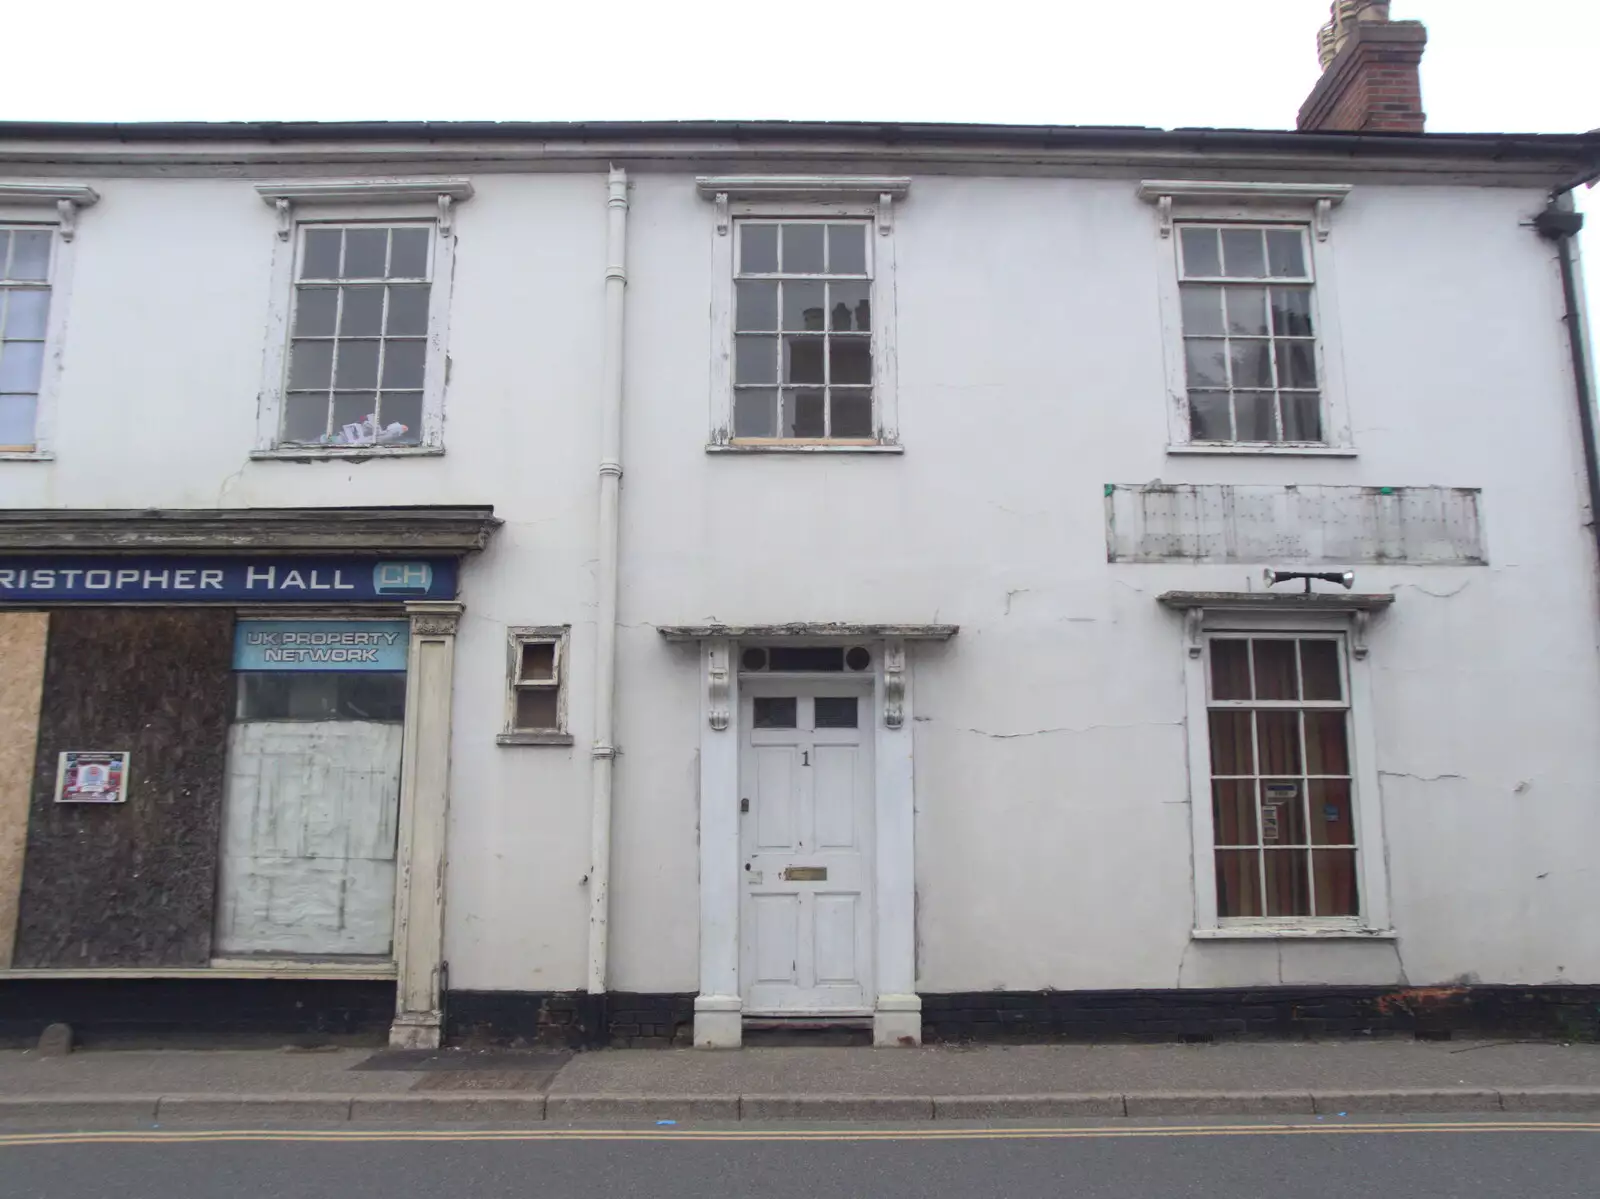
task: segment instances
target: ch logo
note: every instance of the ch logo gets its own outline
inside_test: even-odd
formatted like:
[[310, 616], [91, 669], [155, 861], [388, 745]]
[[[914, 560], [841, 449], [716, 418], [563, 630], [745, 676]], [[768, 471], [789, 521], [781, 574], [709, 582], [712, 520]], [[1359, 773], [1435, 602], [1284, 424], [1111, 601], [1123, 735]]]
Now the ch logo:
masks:
[[422, 596], [428, 594], [432, 583], [432, 567], [426, 562], [384, 562], [374, 566], [373, 583], [375, 592], [380, 595], [411, 596]]

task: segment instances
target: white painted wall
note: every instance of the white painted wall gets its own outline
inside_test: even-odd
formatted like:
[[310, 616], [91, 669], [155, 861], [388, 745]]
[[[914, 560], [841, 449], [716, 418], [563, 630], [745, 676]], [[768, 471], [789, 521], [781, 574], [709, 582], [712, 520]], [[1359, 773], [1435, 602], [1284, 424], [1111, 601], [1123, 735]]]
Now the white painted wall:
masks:
[[[1537, 190], [1359, 184], [1334, 219], [1346, 373], [1358, 458], [1169, 458], [1156, 279], [1169, 246], [1128, 179], [959, 177], [919, 172], [896, 216], [901, 456], [707, 455], [712, 206], [696, 197], [691, 176], [632, 169], [611, 981], [620, 990], [693, 991], [696, 982], [698, 669], [694, 647], [663, 644], [657, 624], [796, 620], [947, 621], [963, 628], [949, 645], [915, 648], [919, 987], [925, 991], [1325, 982], [1600, 981], [1600, 931], [1591, 919], [1600, 760], [1596, 585], [1552, 251], [1521, 224], [1541, 205]], [[250, 462], [274, 222], [246, 179], [75, 177], [104, 196], [82, 216], [55, 463], [0, 463], [0, 506], [156, 507], [491, 502], [507, 523], [465, 573], [455, 712], [446, 954], [453, 988], [547, 990], [582, 986], [587, 928], [589, 688], [605, 210], [605, 172], [491, 173], [453, 164], [478, 190], [459, 210], [444, 458], [360, 463]], [[1165, 589], [1243, 589], [1260, 567], [1106, 564], [1103, 485], [1166, 481], [1481, 486], [1490, 567], [1360, 567], [1358, 588], [1398, 594], [1371, 637], [1396, 944], [1193, 944], [1181, 631], [1154, 598]], [[572, 623], [570, 714], [575, 748], [500, 747], [507, 625]]]

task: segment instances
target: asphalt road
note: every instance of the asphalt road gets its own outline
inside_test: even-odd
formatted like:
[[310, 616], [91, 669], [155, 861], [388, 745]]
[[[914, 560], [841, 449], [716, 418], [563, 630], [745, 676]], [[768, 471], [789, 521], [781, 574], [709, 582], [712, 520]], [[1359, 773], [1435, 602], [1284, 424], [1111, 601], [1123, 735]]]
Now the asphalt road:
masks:
[[1196, 1196], [1221, 1199], [1357, 1199], [1388, 1194], [1423, 1199], [1488, 1196], [1592, 1199], [1600, 1190], [1600, 1121], [1467, 1122], [1438, 1118], [1297, 1125], [1299, 1132], [1265, 1124], [1106, 1123], [1065, 1128], [946, 1126], [897, 1129], [711, 1128], [433, 1132], [415, 1129], [231, 1134], [172, 1130], [94, 1134], [0, 1133], [0, 1192], [8, 1199], [70, 1199], [114, 1195], [121, 1199], [289, 1199], [500, 1199], [707, 1199], [720, 1196], [767, 1199], [922, 1199], [1047, 1196], [1051, 1199], [1159, 1199]]

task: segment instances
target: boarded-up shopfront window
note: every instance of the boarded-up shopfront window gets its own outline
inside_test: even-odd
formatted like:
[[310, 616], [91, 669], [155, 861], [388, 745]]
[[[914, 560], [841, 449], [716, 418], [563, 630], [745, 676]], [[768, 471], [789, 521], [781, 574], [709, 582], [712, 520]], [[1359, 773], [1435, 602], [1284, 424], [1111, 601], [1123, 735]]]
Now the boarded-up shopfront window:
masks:
[[230, 731], [216, 940], [218, 953], [233, 955], [388, 955], [392, 948], [395, 865], [408, 632], [405, 621], [346, 620], [260, 621], [239, 621], [235, 636], [235, 711]]

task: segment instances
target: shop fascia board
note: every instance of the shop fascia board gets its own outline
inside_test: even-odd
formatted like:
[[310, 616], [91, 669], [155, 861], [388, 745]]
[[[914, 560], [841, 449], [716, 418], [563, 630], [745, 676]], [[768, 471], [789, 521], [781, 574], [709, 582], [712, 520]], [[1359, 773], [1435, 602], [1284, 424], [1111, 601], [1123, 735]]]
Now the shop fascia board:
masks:
[[664, 639], [674, 642], [689, 642], [712, 638], [727, 638], [739, 640], [785, 638], [813, 638], [862, 640], [879, 638], [934, 641], [947, 641], [959, 633], [959, 626], [947, 624], [861, 624], [837, 622], [801, 622], [803, 623], [735, 625], [723, 624], [658, 626], [658, 631]]
[[196, 551], [244, 553], [466, 553], [482, 550], [501, 523], [490, 506], [437, 507], [309, 508], [261, 508], [210, 510], [0, 510], [0, 552], [167, 552]]

